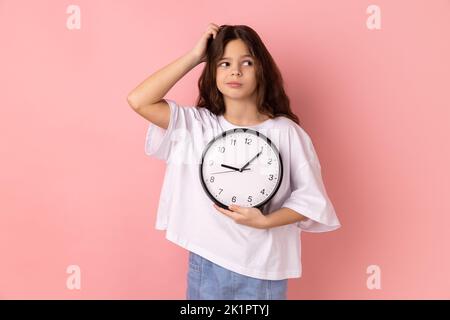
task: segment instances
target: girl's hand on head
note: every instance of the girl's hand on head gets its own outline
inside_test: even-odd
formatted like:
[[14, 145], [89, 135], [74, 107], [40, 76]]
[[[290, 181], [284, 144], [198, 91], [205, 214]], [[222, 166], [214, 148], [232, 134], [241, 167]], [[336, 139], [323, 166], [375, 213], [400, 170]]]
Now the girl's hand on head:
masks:
[[213, 23], [209, 23], [206, 30], [202, 35], [200, 39], [195, 46], [190, 52], [197, 58], [199, 63], [207, 61], [206, 60], [206, 54], [208, 42], [211, 36], [212, 36], [214, 40], [219, 30], [219, 26]]
[[269, 228], [267, 218], [258, 208], [251, 208], [234, 205], [230, 205], [229, 208], [230, 210], [225, 209], [218, 206], [214, 202], [213, 206], [220, 212], [224, 214], [233, 219], [236, 223], [241, 224], [260, 229], [265, 229]]

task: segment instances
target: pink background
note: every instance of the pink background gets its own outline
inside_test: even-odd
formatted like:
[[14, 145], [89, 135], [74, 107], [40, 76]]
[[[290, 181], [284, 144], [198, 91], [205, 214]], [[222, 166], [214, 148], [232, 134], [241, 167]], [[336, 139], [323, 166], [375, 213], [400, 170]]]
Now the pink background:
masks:
[[[126, 101], [127, 94], [145, 78], [192, 48], [211, 21], [217, 24], [247, 24], [258, 32], [281, 69], [293, 109], [312, 138], [321, 161], [325, 185], [343, 226], [339, 231], [320, 234], [303, 233], [303, 278], [289, 280], [288, 299], [389, 299], [450, 298], [450, 201], [450, 151], [450, 86], [450, 0], [420, 1], [286, 1], [108, 1], [29, 1], [0, 1], [1, 182], [0, 187], [0, 299], [185, 299], [187, 251], [166, 240], [163, 232], [154, 229], [155, 216], [165, 168], [164, 162], [144, 155], [144, 138], [148, 123], [130, 108]], [[197, 95], [197, 82], [203, 64], [186, 75], [166, 96], [184, 105], [192, 105]], [[68, 30], [66, 8], [72, 3], [81, 7], [81, 30]], [[366, 10], [373, 3], [381, 8], [381, 30], [369, 30], [365, 23], [370, 15]], [[381, 289], [368, 289], [366, 268], [377, 264], [381, 270]], [[70, 264], [81, 267], [81, 289], [70, 290], [66, 286]]]

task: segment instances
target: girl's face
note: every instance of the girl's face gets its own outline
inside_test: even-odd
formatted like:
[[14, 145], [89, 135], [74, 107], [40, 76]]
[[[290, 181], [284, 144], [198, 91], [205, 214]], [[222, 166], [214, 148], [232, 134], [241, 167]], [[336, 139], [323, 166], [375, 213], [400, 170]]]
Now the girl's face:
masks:
[[[251, 97], [255, 91], [257, 86], [257, 82], [255, 76], [255, 71], [254, 60], [251, 56], [245, 43], [240, 39], [236, 39], [231, 41], [226, 45], [223, 57], [217, 62], [216, 71], [216, 84], [219, 91], [226, 97], [232, 99], [242, 99]], [[229, 82], [238, 82], [242, 85], [238, 87], [233, 87], [227, 84]]]

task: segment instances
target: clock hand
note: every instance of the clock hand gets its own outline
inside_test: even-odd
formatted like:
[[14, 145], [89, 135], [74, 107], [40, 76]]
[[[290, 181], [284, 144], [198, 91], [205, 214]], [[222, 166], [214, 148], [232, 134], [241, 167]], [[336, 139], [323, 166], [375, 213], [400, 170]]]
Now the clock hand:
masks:
[[250, 160], [240, 169], [238, 170], [241, 172], [255, 159], [262, 153], [262, 148], [261, 151], [255, 156]]
[[239, 170], [241, 169], [237, 168], [223, 164], [221, 164], [221, 166], [227, 168], [232, 169], [236, 171], [241, 171]]
[[[224, 173], [235, 172], [235, 170], [231, 170], [229, 171], [225, 171], [210, 173], [213, 174], [219, 174]], [[244, 171], [247, 170], [251, 170], [251, 168], [248, 168], [244, 169]]]

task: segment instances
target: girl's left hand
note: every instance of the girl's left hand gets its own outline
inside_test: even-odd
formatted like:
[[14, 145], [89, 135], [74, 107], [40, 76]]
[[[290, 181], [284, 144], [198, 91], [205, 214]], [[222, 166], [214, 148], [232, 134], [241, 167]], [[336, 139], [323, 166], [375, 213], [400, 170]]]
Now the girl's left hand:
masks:
[[268, 224], [267, 217], [257, 208], [253, 208], [243, 207], [235, 205], [230, 205], [229, 208], [230, 210], [225, 209], [218, 206], [214, 203], [214, 207], [220, 212], [224, 214], [233, 219], [236, 223], [241, 224], [260, 229], [268, 229]]

